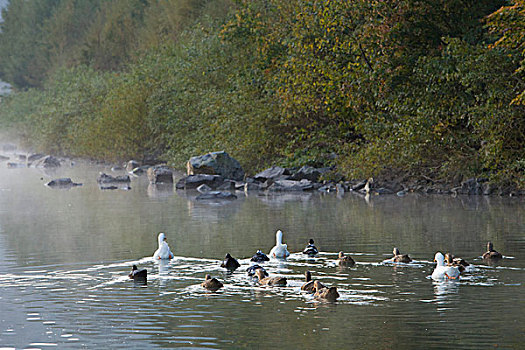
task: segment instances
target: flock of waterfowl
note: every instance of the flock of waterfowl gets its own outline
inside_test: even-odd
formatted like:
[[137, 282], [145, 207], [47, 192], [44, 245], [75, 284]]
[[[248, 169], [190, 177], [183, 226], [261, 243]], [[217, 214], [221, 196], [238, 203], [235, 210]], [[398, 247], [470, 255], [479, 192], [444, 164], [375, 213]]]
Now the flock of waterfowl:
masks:
[[[458, 279], [460, 275], [470, 264], [463, 259], [455, 257], [448, 252], [444, 255], [440, 252], [436, 252], [434, 260], [437, 264], [431, 276], [435, 280]], [[268, 272], [259, 264], [271, 259], [259, 249], [250, 260], [253, 264], [247, 269], [247, 274], [260, 285], [283, 287], [287, 285], [287, 277], [279, 276], [269, 276]], [[335, 302], [339, 296], [336, 286], [328, 287], [316, 280], [312, 280], [311, 271], [305, 271], [305, 282], [301, 287], [302, 291], [312, 293], [315, 299]], [[277, 259], [285, 259], [291, 255], [282, 239], [284, 234], [279, 229], [276, 233], [276, 245], [270, 250], [269, 257]], [[169, 247], [164, 233], [158, 233], [158, 247], [153, 256], [153, 260], [168, 260], [174, 257]], [[133, 265], [129, 278], [140, 284], [147, 284], [147, 269], [138, 269], [136, 265]], [[206, 273], [205, 280], [200, 285], [208, 291], [215, 292], [224, 285], [217, 279]], [[502, 254], [494, 250], [492, 242], [488, 242], [487, 251], [481, 256], [485, 261], [492, 262], [498, 261], [503, 258]], [[393, 263], [409, 263], [413, 261], [408, 254], [401, 254], [398, 248], [393, 248], [393, 257], [387, 260]], [[227, 253], [220, 266], [232, 272], [241, 266], [237, 260]], [[337, 264], [341, 267], [351, 267], [355, 265], [355, 259], [341, 251], [338, 255]], [[314, 244], [314, 240], [310, 239], [302, 253], [310, 257], [314, 257], [320, 253]]]

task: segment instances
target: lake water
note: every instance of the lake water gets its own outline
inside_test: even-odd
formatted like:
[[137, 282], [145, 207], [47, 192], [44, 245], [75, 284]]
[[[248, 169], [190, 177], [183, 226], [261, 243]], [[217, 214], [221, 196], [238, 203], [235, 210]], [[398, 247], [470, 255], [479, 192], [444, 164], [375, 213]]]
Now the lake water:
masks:
[[[520, 198], [424, 196], [413, 195], [364, 198], [348, 193], [343, 196], [332, 194], [238, 194], [238, 200], [219, 203], [195, 201], [196, 193], [149, 186], [146, 178], [133, 178], [130, 190], [100, 190], [96, 183], [98, 171], [111, 171], [103, 166], [65, 165], [53, 174], [30, 168], [8, 169], [3, 161], [0, 165], [0, 348], [119, 348], [134, 349], [157, 348], [306, 348], [411, 349], [455, 347], [465, 349], [493, 348], [523, 348], [525, 329], [525, 223], [524, 200]], [[290, 286], [283, 288], [264, 288], [256, 286], [245, 274], [250, 258], [259, 248], [268, 253], [274, 243], [276, 229], [281, 229], [292, 256], [286, 261], [273, 261], [264, 264], [270, 274], [286, 276]], [[475, 267], [458, 281], [433, 282], [429, 277], [433, 269], [433, 255], [438, 250], [451, 252], [468, 260]], [[306, 269], [325, 284], [337, 286], [341, 297], [336, 303], [319, 303], [299, 290]], [[157, 247], [157, 233], [165, 232], [175, 257], [169, 264], [159, 265], [150, 258]], [[480, 258], [489, 239], [505, 257], [497, 266], [488, 266]], [[394, 265], [383, 263], [395, 245], [412, 256], [414, 263]], [[53, 178], [65, 176], [85, 185], [67, 190], [50, 189], [43, 184]], [[148, 269], [148, 286], [136, 286], [127, 277], [132, 264]], [[217, 293], [207, 293], [199, 286], [207, 272], [221, 280], [226, 286]], [[241, 259], [242, 267], [228, 275], [218, 265], [227, 252]], [[357, 263], [353, 268], [339, 269], [334, 262], [340, 249], [352, 255]], [[311, 237], [322, 252], [318, 258], [306, 259], [299, 253]]]

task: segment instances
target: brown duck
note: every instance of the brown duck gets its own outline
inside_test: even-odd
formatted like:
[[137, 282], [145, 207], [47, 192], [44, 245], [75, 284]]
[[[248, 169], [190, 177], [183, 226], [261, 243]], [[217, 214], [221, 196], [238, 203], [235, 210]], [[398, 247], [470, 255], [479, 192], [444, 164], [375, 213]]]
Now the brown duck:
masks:
[[[301, 286], [301, 290], [306, 291], [312, 293], [314, 293], [316, 290], [314, 286], [314, 282], [316, 282], [312, 280], [310, 271], [306, 271], [305, 274], [305, 283]], [[326, 287], [317, 281], [319, 284], [321, 288]]]
[[324, 300], [332, 302], [335, 302], [340, 295], [339, 294], [336, 287], [330, 287], [328, 288], [324, 286], [318, 281], [314, 281], [314, 286], [316, 290], [314, 297], [315, 298], [319, 300]]
[[503, 258], [502, 254], [494, 250], [492, 242], [488, 242], [487, 245], [487, 252], [484, 253], [482, 257], [483, 257], [484, 260], [493, 260], [491, 261], [499, 260]]
[[401, 254], [398, 248], [395, 247], [393, 250], [393, 257], [390, 259], [394, 262], [403, 263], [410, 263], [412, 260], [409, 256], [408, 254]]
[[445, 262], [447, 266], [450, 266], [457, 267], [461, 273], [462, 272], [465, 271], [466, 267], [470, 265], [467, 261], [461, 258], [456, 257], [452, 254], [450, 253], [446, 253], [445, 256]]
[[201, 283], [201, 286], [206, 289], [214, 292], [223, 287], [223, 284], [215, 278], [212, 278], [208, 273], [205, 277], [205, 281]]
[[287, 281], [286, 277], [279, 276], [275, 277], [265, 277], [262, 269], [256, 269], [256, 271], [255, 272], [258, 278], [258, 282], [262, 285], [277, 286], [285, 286], [287, 285]]
[[337, 264], [342, 267], [351, 267], [355, 265], [355, 262], [351, 256], [348, 256], [343, 253], [345, 252], [340, 251], [338, 255], [338, 257]]

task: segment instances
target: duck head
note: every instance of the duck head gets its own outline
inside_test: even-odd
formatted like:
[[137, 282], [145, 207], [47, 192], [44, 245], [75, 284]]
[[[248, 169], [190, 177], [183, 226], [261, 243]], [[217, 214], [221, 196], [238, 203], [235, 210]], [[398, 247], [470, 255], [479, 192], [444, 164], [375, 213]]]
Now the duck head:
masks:
[[206, 273], [205, 280], [211, 280], [212, 279], [211, 275], [207, 274]]
[[162, 245], [163, 242], [167, 240], [167, 239], [164, 233], [160, 232], [162, 233], [159, 233], [158, 238], [158, 242], [159, 246]]
[[128, 276], [129, 278], [133, 278], [134, 272], [138, 270], [138, 268], [135, 264], [134, 266], [133, 264], [132, 269]]
[[437, 266], [444, 266], [444, 261], [445, 259], [442, 253], [441, 252], [437, 252], [435, 255], [434, 262], [438, 263], [437, 264]]
[[340, 251], [338, 254], [339, 259], [341, 259], [345, 256], [343, 251]]
[[322, 289], [321, 283], [320, 282], [316, 280], [315, 282], [314, 280], [314, 288], [317, 293], [320, 289]]
[[487, 251], [493, 251], [493, 243], [489, 241], [487, 244]]
[[401, 254], [398, 248], [396, 247], [394, 247], [393, 250], [393, 255], [396, 256]]
[[276, 233], [276, 241], [277, 245], [282, 245], [282, 240], [283, 234], [281, 230], [278, 230]]
[[309, 242], [310, 245], [313, 245], [314, 244], [314, 240], [312, 239], [310, 239]]
[[232, 259], [232, 255], [231, 257], [230, 253], [227, 253], [224, 259], [226, 260], [231, 259]]
[[454, 259], [454, 255], [450, 253], [446, 253], [444, 257], [444, 261], [448, 264], [449, 264], [453, 263]]

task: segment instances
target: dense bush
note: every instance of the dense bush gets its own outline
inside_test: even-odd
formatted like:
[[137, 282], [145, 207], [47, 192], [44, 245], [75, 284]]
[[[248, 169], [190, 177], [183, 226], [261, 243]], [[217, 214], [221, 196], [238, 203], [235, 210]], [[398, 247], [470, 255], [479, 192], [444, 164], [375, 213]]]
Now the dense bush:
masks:
[[179, 167], [192, 155], [215, 150], [227, 150], [252, 172], [272, 164], [337, 166], [339, 172], [352, 177], [364, 177], [399, 170], [429, 177], [487, 176], [500, 181], [512, 181], [524, 187], [525, 111], [523, 102], [525, 65], [523, 1], [475, 0], [310, 1], [302, 0], [229, 1], [105, 0], [71, 1], [61, 0], [11, 1], [0, 35], [1, 76], [20, 90], [1, 102], [0, 119], [3, 126], [14, 128], [36, 148], [52, 152], [113, 160], [162, 158]]

